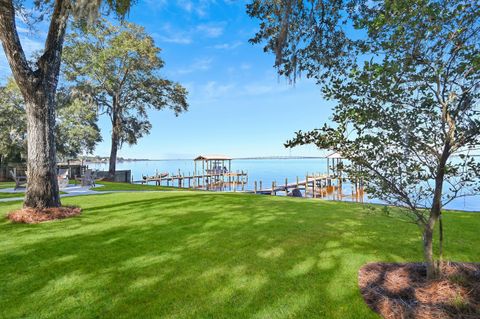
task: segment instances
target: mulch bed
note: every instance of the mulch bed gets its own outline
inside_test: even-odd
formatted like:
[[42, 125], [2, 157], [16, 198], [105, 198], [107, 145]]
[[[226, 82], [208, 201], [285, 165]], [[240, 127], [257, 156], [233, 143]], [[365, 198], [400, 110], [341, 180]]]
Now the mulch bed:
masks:
[[467, 319], [480, 318], [480, 263], [463, 263], [449, 262], [442, 266], [442, 278], [430, 281], [426, 281], [426, 266], [421, 263], [396, 264], [392, 263], [371, 263], [362, 267], [359, 272], [359, 286], [364, 299], [370, 308], [385, 318], [392, 319], [405, 319], [409, 318], [422, 319], [433, 318], [437, 319], [450, 318], [458, 318]]
[[64, 207], [50, 208], [40, 209], [26, 208], [19, 210], [11, 212], [6, 217], [13, 222], [17, 223], [21, 223], [34, 224], [49, 221], [60, 219], [64, 219], [70, 217], [78, 215], [81, 213], [81, 208], [72, 206], [62, 206]]

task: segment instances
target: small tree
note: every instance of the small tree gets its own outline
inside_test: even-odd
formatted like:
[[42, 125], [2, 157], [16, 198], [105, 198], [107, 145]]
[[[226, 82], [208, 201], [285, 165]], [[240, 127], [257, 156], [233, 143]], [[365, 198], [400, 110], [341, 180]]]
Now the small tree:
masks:
[[116, 26], [104, 21], [94, 27], [79, 26], [68, 36], [64, 54], [64, 72], [67, 79], [74, 82], [77, 88], [88, 94], [109, 117], [112, 125], [111, 140], [111, 150], [109, 168], [109, 174], [112, 178], [115, 173], [117, 154], [123, 143], [136, 144], [139, 138], [149, 133], [152, 124], [148, 121], [147, 110], [152, 109], [160, 110], [166, 107], [171, 107], [177, 116], [180, 112], [187, 110], [186, 89], [177, 83], [162, 78], [159, 74], [160, 69], [164, 66], [164, 62], [159, 58], [160, 49], [156, 47], [152, 38], [146, 34], [143, 28], [131, 23], [124, 22]]
[[[421, 227], [423, 238], [424, 259], [427, 265], [427, 278], [435, 278], [440, 272], [433, 253], [433, 234], [436, 223], [441, 221], [442, 208], [457, 197], [480, 194], [480, 166], [471, 155], [471, 150], [480, 144], [480, 47], [480, 10], [478, 2], [410, 0], [406, 1], [321, 1], [300, 2], [296, 1], [269, 2], [255, 1], [249, 8], [249, 13], [263, 20], [261, 29], [254, 41], [268, 40], [266, 49], [274, 52], [277, 57], [276, 63], [281, 73], [291, 77], [302, 71], [317, 79], [325, 97], [339, 102], [334, 111], [333, 124], [310, 132], [298, 132], [294, 139], [285, 143], [288, 147], [312, 143], [320, 147], [337, 151], [350, 160], [349, 171], [350, 176], [360, 175], [366, 179], [368, 193], [391, 204], [399, 206]], [[348, 37], [344, 25], [352, 25], [364, 32], [354, 38]], [[440, 256], [442, 251], [442, 232], [440, 238]]]
[[[56, 172], [56, 155], [54, 130], [55, 124], [55, 97], [61, 60], [64, 37], [68, 21], [72, 13], [78, 18], [95, 17], [103, 1], [65, 0], [34, 0], [31, 8], [25, 8], [25, 2], [20, 0], [0, 0], [0, 40], [14, 77], [24, 98], [26, 105], [28, 152], [27, 156], [28, 184], [24, 203], [25, 207], [37, 208], [54, 207], [60, 206], [60, 200]], [[29, 21], [33, 23], [44, 19], [50, 19], [44, 50], [33, 66], [28, 63], [18, 35], [16, 18], [25, 18], [30, 17]], [[132, 0], [106, 0], [105, 7], [123, 17], [128, 11]]]

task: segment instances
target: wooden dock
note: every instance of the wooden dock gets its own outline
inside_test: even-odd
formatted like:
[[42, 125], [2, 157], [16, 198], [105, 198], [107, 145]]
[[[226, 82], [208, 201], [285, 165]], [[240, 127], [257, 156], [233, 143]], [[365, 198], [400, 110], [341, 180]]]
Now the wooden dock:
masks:
[[267, 195], [276, 195], [291, 196], [294, 189], [298, 189], [301, 193], [302, 197], [323, 198], [337, 200], [343, 200], [350, 197], [352, 201], [363, 202], [363, 181], [350, 181], [352, 191], [351, 196], [342, 189], [342, 184], [347, 181], [342, 175], [326, 174], [308, 174], [302, 179], [296, 178], [294, 182], [290, 182], [286, 178], [282, 184], [274, 181], [267, 187], [260, 181], [253, 181], [253, 188], [247, 188], [248, 176], [245, 171], [216, 174], [183, 174], [179, 173], [166, 176], [153, 176], [137, 182], [142, 184], [152, 182], [158, 185], [214, 191], [225, 191]]
[[143, 184], [153, 182], [158, 186], [162, 185], [169, 186], [175, 186], [181, 188], [198, 188], [209, 189], [213, 188], [219, 184], [224, 184], [231, 185], [229, 184], [242, 185], [248, 183], [248, 177], [247, 172], [242, 171], [238, 172], [228, 172], [216, 174], [183, 174], [179, 173], [166, 176], [152, 176], [136, 182]]
[[[282, 182], [272, 181], [270, 185], [266, 185], [261, 181], [255, 181], [249, 185], [247, 172], [241, 171], [231, 172], [231, 158], [221, 155], [199, 156], [194, 159], [194, 173], [183, 174], [179, 169], [177, 173], [159, 173], [157, 170], [155, 176], [146, 177], [144, 176], [142, 180], [134, 182], [143, 184], [154, 183], [158, 186], [162, 185], [183, 188], [188, 188], [215, 191], [222, 191], [241, 192], [257, 194], [311, 197], [316, 197], [338, 199], [350, 197], [343, 189], [343, 183], [350, 184], [352, 192], [351, 199], [363, 198], [363, 180], [356, 178], [352, 180], [342, 174], [341, 164], [341, 154], [334, 153], [326, 157], [327, 161], [326, 173], [308, 173], [301, 179], [297, 176], [295, 180], [289, 182], [287, 178]], [[329, 161], [332, 161], [330, 166]]]
[[313, 194], [326, 192], [329, 188], [333, 187], [335, 182], [341, 184], [342, 180], [338, 177], [333, 175], [319, 174], [312, 175], [307, 175], [304, 180], [299, 180], [298, 176], [295, 182], [288, 183], [288, 179], [285, 179], [285, 182], [280, 184], [276, 182], [272, 182], [271, 187], [263, 188], [261, 183], [254, 182], [254, 189], [246, 192], [250, 193], [265, 194], [275, 195], [279, 192], [283, 192], [286, 196], [288, 194], [289, 190], [300, 189], [307, 193], [311, 192]]

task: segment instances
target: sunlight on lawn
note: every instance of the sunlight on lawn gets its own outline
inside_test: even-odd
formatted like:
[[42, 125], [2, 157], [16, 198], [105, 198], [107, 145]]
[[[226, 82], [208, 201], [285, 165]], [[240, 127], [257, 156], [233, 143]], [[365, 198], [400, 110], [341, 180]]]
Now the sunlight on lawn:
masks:
[[[172, 318], [378, 318], [364, 303], [357, 286], [357, 272], [362, 265], [371, 261], [421, 261], [420, 234], [415, 226], [391, 217], [371, 214], [360, 205], [286, 198], [235, 194], [216, 194], [201, 192], [169, 192], [165, 193], [123, 193], [63, 199], [64, 204], [74, 204], [83, 206], [83, 215], [70, 219], [34, 225], [12, 224], [5, 220], [0, 223], [0, 270], [2, 274], [0, 288], [0, 318], [32, 317], [41, 318], [64, 317], [94, 317], [100, 314], [102, 318], [155, 317]], [[480, 215], [464, 213], [445, 213], [446, 251], [448, 260], [479, 261], [477, 229], [480, 225]], [[17, 203], [0, 203], [0, 212], [4, 215], [21, 204]]]

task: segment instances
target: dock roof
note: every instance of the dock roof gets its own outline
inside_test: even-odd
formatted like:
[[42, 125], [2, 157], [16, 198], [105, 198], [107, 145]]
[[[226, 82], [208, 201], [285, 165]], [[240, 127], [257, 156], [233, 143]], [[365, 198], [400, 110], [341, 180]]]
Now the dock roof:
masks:
[[216, 154], [217, 155], [200, 155], [193, 160], [196, 161], [200, 161], [217, 160], [229, 160], [233, 159], [229, 157], [224, 155], [220, 155]]
[[340, 153], [336, 152], [332, 153], [331, 154], [326, 156], [326, 158], [331, 159], [342, 159], [344, 158]]

